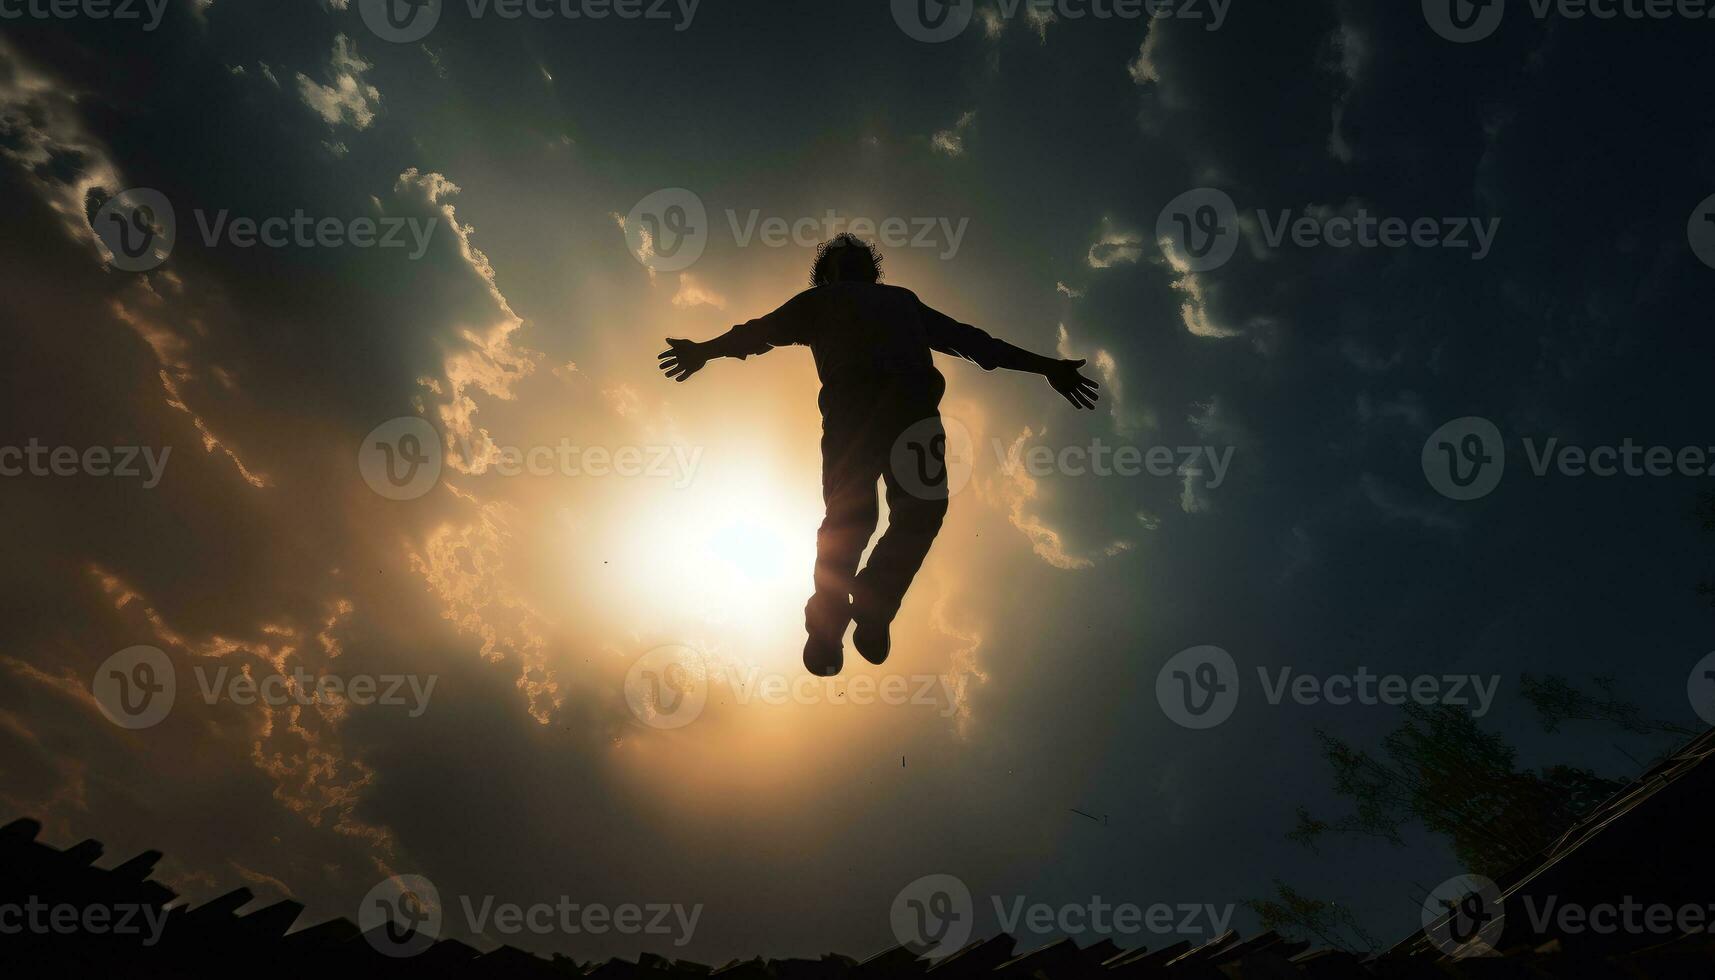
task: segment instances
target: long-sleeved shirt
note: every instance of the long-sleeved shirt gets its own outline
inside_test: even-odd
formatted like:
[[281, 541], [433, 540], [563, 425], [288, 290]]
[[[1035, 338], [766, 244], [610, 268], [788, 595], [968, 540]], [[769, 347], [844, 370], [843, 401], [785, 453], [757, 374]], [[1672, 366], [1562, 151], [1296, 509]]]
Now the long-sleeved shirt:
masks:
[[882, 284], [834, 283], [804, 291], [773, 312], [739, 325], [711, 343], [718, 354], [742, 358], [781, 346], [800, 344], [810, 347], [823, 388], [820, 400], [824, 416], [847, 405], [858, 411], [882, 399], [935, 406], [944, 392], [945, 380], [933, 365], [931, 351], [965, 358], [988, 370], [994, 369], [1008, 346], [977, 327], [962, 323], [922, 303], [911, 290]]

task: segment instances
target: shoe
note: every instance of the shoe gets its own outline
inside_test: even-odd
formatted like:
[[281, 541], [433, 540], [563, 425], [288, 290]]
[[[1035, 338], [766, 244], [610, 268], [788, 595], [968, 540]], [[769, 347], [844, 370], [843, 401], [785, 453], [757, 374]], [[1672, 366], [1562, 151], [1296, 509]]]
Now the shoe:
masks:
[[843, 639], [850, 616], [849, 607], [844, 600], [815, 595], [806, 605], [805, 620], [808, 637], [803, 654], [804, 665], [813, 676], [830, 677], [839, 674], [843, 666]]
[[869, 663], [880, 665], [889, 657], [891, 644], [890, 631], [891, 618], [882, 616], [872, 609], [854, 602], [852, 613], [852, 620], [855, 626], [853, 637], [854, 646]]
[[812, 675], [820, 677], [831, 677], [839, 674], [843, 666], [843, 647], [842, 638], [831, 641], [812, 633], [807, 640], [803, 653], [804, 666]]

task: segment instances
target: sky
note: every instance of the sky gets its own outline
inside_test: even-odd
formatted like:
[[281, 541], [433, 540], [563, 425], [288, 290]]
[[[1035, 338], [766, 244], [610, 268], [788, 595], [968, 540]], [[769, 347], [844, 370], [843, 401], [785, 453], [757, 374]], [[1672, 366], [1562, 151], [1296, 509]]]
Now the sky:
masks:
[[[1165, 929], [1100, 932], [1064, 915], [1026, 936], [1153, 946], [1256, 922], [1243, 905], [1281, 882], [1342, 904], [1388, 941], [1417, 929], [1421, 894], [1461, 870], [1445, 840], [1351, 841], [1312, 852], [1285, 839], [1298, 811], [1343, 813], [1316, 730], [1371, 748], [1404, 717], [1398, 704], [1331, 702], [1328, 679], [1476, 677], [1483, 726], [1518, 746], [1521, 765], [1577, 764], [1620, 778], [1672, 743], [1577, 723], [1548, 736], [1518, 690], [1522, 675], [1607, 676], [1651, 718], [1715, 722], [1697, 667], [1710, 651], [1711, 540], [1694, 515], [1715, 463], [1708, 312], [1715, 289], [1715, 112], [1704, 92], [1708, 21], [1683, 16], [1592, 18], [1511, 1], [1463, 36], [1427, 2], [966, 5], [772, 1], [530, 6], [444, 0], [428, 33], [408, 39], [363, 0], [167, 3], [123, 17], [0, 3], [0, 345], [0, 494], [11, 537], [0, 564], [0, 817], [35, 816], [58, 846], [98, 837], [112, 862], [159, 848], [159, 878], [195, 903], [236, 886], [306, 904], [305, 923], [358, 914], [397, 875], [432, 882], [443, 935], [591, 959], [648, 951], [695, 960], [876, 952], [898, 941], [898, 909], [926, 875], [951, 875], [972, 897], [974, 935], [999, 932], [1006, 909], [1128, 904], [1205, 910]], [[801, 347], [713, 365], [680, 386], [655, 371], [664, 337], [708, 339], [805, 289], [816, 242], [854, 226], [885, 253], [884, 276], [938, 309], [1028, 349], [1086, 361], [1103, 388], [1097, 412], [1075, 414], [1042, 380], [940, 358], [959, 477], [946, 524], [902, 610], [884, 667], [850, 657], [840, 686], [803, 683], [801, 617], [820, 514], [816, 370]], [[510, 930], [467, 909], [563, 904], [695, 908], [695, 927]], [[172, 688], [171, 709], [135, 728], [114, 721], [115, 678]], [[1174, 700], [1204, 662], [1238, 685], [1212, 718]], [[281, 695], [280, 675], [347, 690], [309, 703]], [[139, 201], [149, 204], [152, 252], [120, 241]], [[1268, 695], [1280, 671], [1314, 680], [1311, 698]], [[1638, 463], [1601, 477], [1582, 460]]]

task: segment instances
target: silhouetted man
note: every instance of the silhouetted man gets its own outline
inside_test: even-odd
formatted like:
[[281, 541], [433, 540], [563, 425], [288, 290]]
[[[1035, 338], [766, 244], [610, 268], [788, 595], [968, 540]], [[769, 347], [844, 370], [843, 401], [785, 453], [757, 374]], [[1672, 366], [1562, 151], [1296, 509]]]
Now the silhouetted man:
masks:
[[[742, 358], [796, 343], [810, 346], [821, 383], [823, 486], [826, 515], [818, 534], [814, 594], [806, 606], [805, 667], [818, 676], [837, 675], [843, 664], [843, 637], [848, 622], [855, 623], [854, 645], [869, 662], [882, 664], [890, 650], [889, 626], [939, 530], [947, 508], [945, 437], [937, 410], [946, 383], [932, 363], [931, 351], [962, 357], [990, 370], [999, 367], [1043, 375], [1075, 408], [1094, 408], [1097, 384], [1079, 373], [1084, 360], [1059, 360], [1027, 352], [924, 305], [910, 290], [881, 284], [880, 259], [870, 244], [844, 233], [819, 247], [810, 286], [772, 313], [736, 326], [717, 339], [701, 343], [672, 338], [658, 359], [667, 376], [681, 382], [718, 356]], [[876, 485], [878, 476], [885, 481], [890, 522], [861, 573], [856, 567], [879, 519]], [[916, 461], [904, 484], [891, 460]], [[910, 444], [903, 455], [895, 451], [903, 436]]]

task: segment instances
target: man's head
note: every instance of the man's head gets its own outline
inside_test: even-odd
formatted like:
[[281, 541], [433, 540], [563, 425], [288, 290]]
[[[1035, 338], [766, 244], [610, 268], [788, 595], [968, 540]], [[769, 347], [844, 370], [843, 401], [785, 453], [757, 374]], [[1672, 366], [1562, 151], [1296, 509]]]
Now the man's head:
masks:
[[881, 279], [881, 257], [873, 245], [849, 233], [842, 233], [819, 246], [810, 281], [813, 288], [837, 282], [852, 282], [875, 283]]

